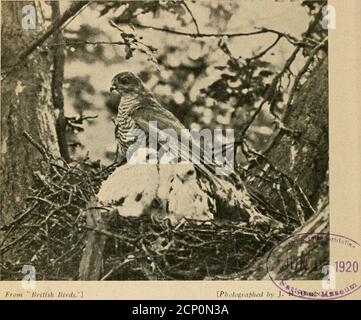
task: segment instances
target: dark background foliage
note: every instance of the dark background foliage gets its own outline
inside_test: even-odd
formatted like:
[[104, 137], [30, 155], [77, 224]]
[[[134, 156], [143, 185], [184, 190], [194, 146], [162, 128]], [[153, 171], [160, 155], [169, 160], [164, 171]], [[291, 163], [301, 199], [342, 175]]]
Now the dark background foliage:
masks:
[[[70, 119], [68, 129], [68, 140], [73, 157], [79, 157], [90, 151], [90, 158], [108, 163], [114, 159], [115, 148], [112, 118], [116, 113], [118, 100], [108, 92], [110, 80], [116, 73], [127, 70], [135, 72], [155, 94], [162, 104], [175, 114], [188, 128], [234, 128], [237, 134], [244, 134], [248, 141], [258, 150], [265, 148], [275, 130], [274, 119], [282, 114], [294, 76], [302, 66], [309, 52], [307, 46], [282, 78], [275, 92], [267, 98], [266, 94], [274, 77], [282, 68], [285, 61], [293, 50], [295, 41], [301, 40], [310, 23], [324, 1], [254, 1], [224, 1], [220, 2], [208, 1], [195, 2], [171, 1], [109, 1], [93, 3], [87, 7], [64, 29], [66, 57], [65, 74], [65, 115]], [[276, 30], [285, 36], [281, 37], [274, 33], [234, 37], [205, 37], [201, 33], [218, 33], [251, 32], [263, 27]], [[264, 108], [249, 127], [250, 118], [265, 97], [269, 100], [271, 108]], [[325, 31], [318, 25], [308, 37], [310, 42], [320, 40]], [[194, 37], [166, 32], [170, 29], [195, 35]], [[239, 151], [237, 160], [246, 161]], [[153, 30], [150, 26], [164, 30]], [[115, 24], [109, 25], [110, 19]]]

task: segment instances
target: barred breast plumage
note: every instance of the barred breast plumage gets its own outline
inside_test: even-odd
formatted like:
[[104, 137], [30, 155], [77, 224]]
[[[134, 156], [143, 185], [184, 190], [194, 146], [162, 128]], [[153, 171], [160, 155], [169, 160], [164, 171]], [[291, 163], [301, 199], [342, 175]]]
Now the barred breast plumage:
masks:
[[131, 114], [132, 111], [138, 109], [140, 105], [136, 95], [126, 94], [122, 96], [118, 109], [116, 121], [115, 135], [118, 146], [118, 156], [119, 160], [125, 160], [126, 152], [130, 143], [127, 138], [129, 131], [134, 129], [138, 129], [138, 127], [134, 120], [132, 119]]

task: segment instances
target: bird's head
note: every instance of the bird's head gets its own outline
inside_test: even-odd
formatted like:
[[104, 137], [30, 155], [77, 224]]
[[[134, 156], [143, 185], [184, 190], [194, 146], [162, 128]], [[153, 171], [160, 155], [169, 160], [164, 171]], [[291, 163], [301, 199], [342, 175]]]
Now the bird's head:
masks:
[[111, 92], [115, 92], [121, 95], [125, 94], [140, 93], [144, 91], [145, 89], [143, 84], [141, 80], [131, 72], [122, 72], [113, 77], [110, 90]]

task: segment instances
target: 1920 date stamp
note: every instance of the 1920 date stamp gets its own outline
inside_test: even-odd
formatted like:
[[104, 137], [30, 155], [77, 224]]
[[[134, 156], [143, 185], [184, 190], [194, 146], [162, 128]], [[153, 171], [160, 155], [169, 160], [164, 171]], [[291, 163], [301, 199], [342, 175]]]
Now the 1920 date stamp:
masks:
[[[291, 296], [307, 299], [336, 299], [350, 295], [360, 288], [360, 256], [361, 247], [359, 243], [345, 236], [327, 233], [303, 233], [290, 236], [275, 247], [268, 255], [266, 265], [268, 274], [273, 283], [282, 291]], [[313, 250], [320, 246], [325, 250]], [[287, 259], [278, 259], [281, 255]]]

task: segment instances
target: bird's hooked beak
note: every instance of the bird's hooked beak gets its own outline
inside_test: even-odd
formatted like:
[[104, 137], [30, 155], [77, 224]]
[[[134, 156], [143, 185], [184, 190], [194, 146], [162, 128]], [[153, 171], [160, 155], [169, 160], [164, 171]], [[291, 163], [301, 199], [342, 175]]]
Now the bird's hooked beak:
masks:
[[121, 94], [123, 93], [119, 92], [118, 87], [114, 84], [112, 84], [110, 88], [110, 92], [114, 95], [116, 95], [120, 97], [123, 95]]
[[116, 88], [115, 84], [112, 84], [110, 88], [110, 92], [113, 93], [113, 91], [117, 92], [117, 86]]

